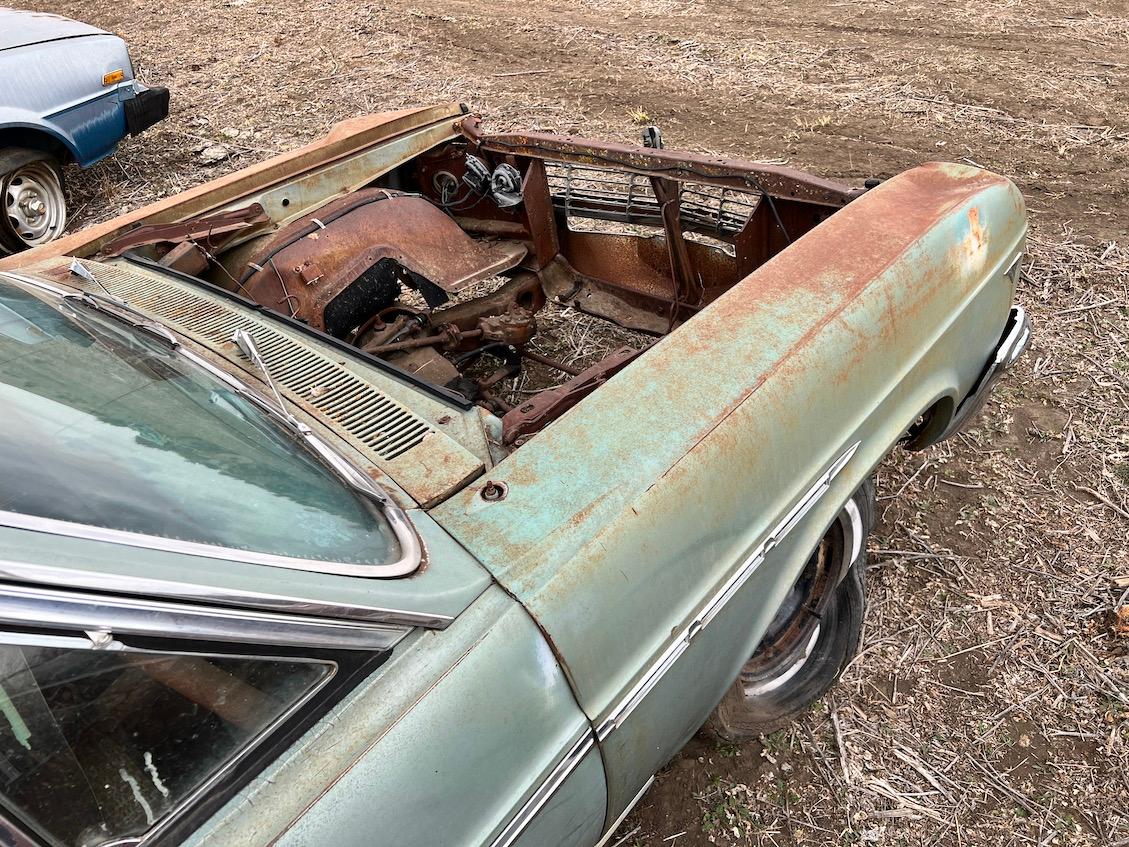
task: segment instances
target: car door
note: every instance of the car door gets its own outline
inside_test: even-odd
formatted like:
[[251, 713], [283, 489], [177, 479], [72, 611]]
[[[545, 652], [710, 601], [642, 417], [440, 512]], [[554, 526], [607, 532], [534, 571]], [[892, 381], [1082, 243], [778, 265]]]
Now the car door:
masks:
[[271, 616], [5, 584], [0, 592], [0, 815], [17, 843], [74, 845], [112, 841], [118, 844], [179, 841], [269, 759], [271, 746], [297, 737], [331, 706], [355, 678], [379, 666], [403, 632], [322, 624], [311, 627], [299, 617], [288, 623]]

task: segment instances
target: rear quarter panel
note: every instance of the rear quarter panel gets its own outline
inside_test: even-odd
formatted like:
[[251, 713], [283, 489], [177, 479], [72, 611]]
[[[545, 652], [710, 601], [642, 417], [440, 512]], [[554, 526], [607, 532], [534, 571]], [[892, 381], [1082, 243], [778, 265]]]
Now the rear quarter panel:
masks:
[[632, 716], [602, 743], [609, 784], [609, 817], [616, 813], [704, 720], [757, 642], [810, 550], [843, 503], [923, 410], [943, 395], [958, 398], [970, 388], [1004, 325], [1014, 291], [1002, 271], [1020, 248], [1026, 227], [1022, 199], [1010, 181], [973, 168], [935, 163], [904, 173], [857, 200], [753, 274], [490, 472], [510, 489], [505, 501], [487, 503], [478, 496], [480, 482], [432, 511], [432, 515], [470, 549], [531, 612], [552, 642], [586, 712], [597, 726], [700, 606], [831, 463], [857, 441], [858, 450], [829, 492], [738, 593]]

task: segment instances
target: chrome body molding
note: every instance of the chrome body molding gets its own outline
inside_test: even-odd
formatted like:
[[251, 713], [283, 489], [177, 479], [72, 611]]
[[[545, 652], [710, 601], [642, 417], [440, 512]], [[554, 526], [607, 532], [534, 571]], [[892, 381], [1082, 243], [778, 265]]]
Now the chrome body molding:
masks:
[[409, 627], [370, 623], [350, 622], [248, 611], [236, 611], [141, 599], [90, 595], [62, 590], [5, 584], [0, 589], [0, 626], [65, 628], [85, 632], [91, 649], [122, 649], [114, 637], [127, 635], [325, 649], [378, 651], [389, 650], [411, 631]]
[[490, 847], [510, 847], [532, 821], [536, 815], [595, 745], [595, 737], [591, 729], [585, 729], [582, 735], [570, 748], [563, 758], [553, 769], [495, 839], [490, 843]]
[[854, 442], [817, 480], [778, 523], [761, 544], [757, 546], [701, 608], [696, 616], [682, 628], [674, 640], [646, 670], [633, 687], [615, 704], [597, 728], [597, 739], [603, 741], [621, 725], [687, 649], [693, 639], [710, 623], [765, 560], [768, 553], [782, 541], [825, 494], [835, 477], [840, 473], [857, 451], [862, 442]]
[[612, 825], [608, 828], [595, 847], [605, 847], [622, 823], [643, 797], [655, 781], [655, 776], [651, 775], [646, 781], [637, 793], [627, 805]]
[[239, 607], [230, 609], [231, 616], [238, 616], [241, 609], [261, 610], [289, 615], [302, 615], [332, 619], [444, 630], [453, 620], [451, 616], [348, 603], [337, 603], [258, 591], [199, 585], [149, 577], [142, 577], [0, 559], [0, 579], [22, 583], [110, 592], [129, 595], [149, 595], [164, 599], [187, 601], [223, 607]]
[[[374, 564], [344, 563], [309, 559], [180, 540], [0, 510], [0, 525], [78, 538], [253, 564], [346, 576], [377, 578], [400, 577], [414, 572], [422, 562], [422, 545], [405, 512], [365, 474], [344, 456], [281, 405], [277, 405], [243, 381], [187, 347], [172, 330], [147, 318], [128, 319], [133, 307], [109, 296], [107, 301], [126, 310], [119, 318], [151, 333], [157, 327], [177, 354], [211, 375], [260, 408], [284, 428], [295, 433], [308, 449], [349, 487], [378, 506], [392, 530], [400, 549], [399, 557], [393, 562]], [[27, 276], [5, 273], [1, 275], [59, 298], [64, 302], [85, 296]], [[96, 277], [77, 260], [73, 260], [71, 270], [75, 275], [98, 284]], [[267, 383], [274, 388], [267, 373]]]

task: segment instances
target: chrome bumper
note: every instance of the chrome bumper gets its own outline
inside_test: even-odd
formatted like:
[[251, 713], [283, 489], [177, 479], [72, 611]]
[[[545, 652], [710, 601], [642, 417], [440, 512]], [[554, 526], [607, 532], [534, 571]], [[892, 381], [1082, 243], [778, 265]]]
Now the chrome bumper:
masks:
[[956, 411], [947, 427], [935, 441], [944, 440], [967, 426], [980, 412], [995, 384], [1028, 348], [1031, 338], [1031, 325], [1025, 311], [1021, 306], [1013, 306], [1011, 310], [1001, 338], [993, 354], [971, 390]]

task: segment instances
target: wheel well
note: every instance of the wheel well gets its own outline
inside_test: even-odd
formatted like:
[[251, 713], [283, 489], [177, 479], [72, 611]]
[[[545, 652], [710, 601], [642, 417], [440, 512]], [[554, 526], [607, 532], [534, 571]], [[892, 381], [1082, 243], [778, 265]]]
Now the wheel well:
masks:
[[74, 161], [74, 157], [65, 143], [47, 131], [25, 127], [8, 127], [0, 129], [0, 149], [7, 148], [22, 148], [45, 152], [53, 156], [61, 163], [66, 164]]
[[911, 426], [904, 437], [903, 442], [906, 449], [915, 450], [921, 450], [935, 443], [948, 426], [956, 410], [955, 400], [949, 396], [944, 396], [937, 400], [923, 412]]

